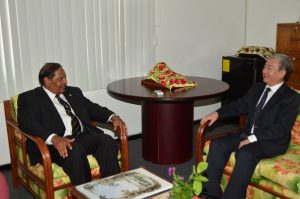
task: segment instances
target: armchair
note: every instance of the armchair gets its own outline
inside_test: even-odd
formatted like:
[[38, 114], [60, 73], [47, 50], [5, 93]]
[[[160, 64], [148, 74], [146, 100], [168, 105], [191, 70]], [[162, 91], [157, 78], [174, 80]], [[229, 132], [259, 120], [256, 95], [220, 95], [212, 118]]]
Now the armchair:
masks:
[[[290, 144], [286, 153], [272, 158], [261, 160], [255, 170], [247, 190], [247, 199], [253, 198], [256, 199], [261, 198], [265, 199], [278, 197], [283, 198], [300, 198], [300, 160], [299, 156], [300, 152], [300, 111], [299, 113], [291, 133], [292, 137]], [[210, 140], [231, 134], [238, 133], [243, 126], [245, 121], [246, 116], [240, 116], [240, 127], [234, 130], [220, 133], [221, 132], [206, 133], [209, 121], [204, 124], [199, 126], [196, 141], [196, 161], [197, 165], [201, 161], [206, 160], [206, 157], [209, 151], [209, 146]], [[227, 184], [233, 169], [235, 162], [234, 152], [229, 159], [224, 171], [221, 183], [221, 187], [224, 189]], [[291, 86], [300, 93], [300, 85], [292, 84]]]
[[[40, 137], [28, 135], [19, 129], [16, 117], [17, 111], [17, 95], [10, 100], [4, 101], [5, 114], [9, 144], [11, 161], [11, 167], [13, 183], [13, 187], [16, 188], [22, 184], [30, 191], [35, 198], [45, 198], [49, 199], [60, 198], [70, 198], [69, 189], [72, 185], [68, 176], [64, 173], [63, 169], [51, 161], [51, 157], [46, 144]], [[120, 135], [119, 140], [119, 160], [122, 172], [128, 171], [128, 141], [126, 135]], [[31, 165], [30, 160], [26, 152], [26, 140], [29, 139], [36, 143], [42, 155], [42, 164]], [[100, 168], [95, 158], [89, 154], [88, 159], [90, 165], [92, 177], [94, 179], [99, 178], [101, 174]], [[92, 124], [96, 126], [96, 122], [92, 121]]]

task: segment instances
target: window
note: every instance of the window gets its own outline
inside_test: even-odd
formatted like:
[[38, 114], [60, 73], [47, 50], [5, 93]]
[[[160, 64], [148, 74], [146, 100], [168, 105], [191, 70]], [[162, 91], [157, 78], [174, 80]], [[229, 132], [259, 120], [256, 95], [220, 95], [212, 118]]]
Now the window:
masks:
[[60, 62], [66, 71], [69, 85], [78, 86], [85, 91], [105, 88], [109, 82], [126, 77], [143, 76], [154, 66], [154, 0], [42, 0], [32, 0], [28, 1], [20, 0], [0, 0], [0, 84], [1, 100], [7, 99], [11, 96], [38, 86], [38, 71], [45, 62]]

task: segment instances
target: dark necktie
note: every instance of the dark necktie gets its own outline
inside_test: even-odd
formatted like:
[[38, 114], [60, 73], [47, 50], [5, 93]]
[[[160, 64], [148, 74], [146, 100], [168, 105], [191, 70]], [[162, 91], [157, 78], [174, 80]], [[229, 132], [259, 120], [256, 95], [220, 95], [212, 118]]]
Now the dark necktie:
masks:
[[77, 117], [72, 113], [70, 105], [65, 101], [57, 95], [56, 96], [56, 97], [61, 105], [63, 105], [64, 108], [68, 116], [69, 115], [71, 117], [72, 133], [74, 135], [76, 135], [80, 133], [81, 132], [81, 128], [80, 123]]
[[254, 112], [251, 117], [249, 121], [249, 123], [248, 128], [245, 128], [244, 133], [241, 134], [242, 139], [243, 138], [246, 138], [248, 134], [249, 136], [251, 131], [251, 130], [253, 126], [261, 111], [262, 110], [267, 98], [268, 94], [271, 90], [269, 87], [267, 87], [262, 96], [261, 99], [257, 105]]

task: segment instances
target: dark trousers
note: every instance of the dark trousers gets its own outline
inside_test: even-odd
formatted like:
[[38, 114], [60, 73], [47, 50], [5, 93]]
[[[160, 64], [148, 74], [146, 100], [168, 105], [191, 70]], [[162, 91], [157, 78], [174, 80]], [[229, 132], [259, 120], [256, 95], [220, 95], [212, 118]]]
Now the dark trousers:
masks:
[[101, 169], [101, 177], [106, 177], [120, 172], [120, 169], [117, 158], [118, 148], [116, 141], [108, 135], [101, 133], [97, 133], [86, 131], [76, 136], [72, 136], [76, 139], [72, 144], [72, 150], [68, 150], [68, 157], [64, 158], [61, 157], [58, 152], [53, 146], [49, 146], [49, 150], [52, 158], [52, 162], [56, 163], [63, 168], [63, 169], [70, 178], [73, 185], [78, 185], [87, 182], [91, 181], [91, 172], [87, 158], [87, 155], [92, 154], [96, 159]]
[[[262, 151], [260, 146], [258, 142], [251, 143], [242, 147], [243, 148], [238, 149], [239, 144], [241, 140], [239, 135], [233, 135], [213, 140], [211, 143], [208, 156], [208, 164], [207, 175], [209, 182], [204, 184], [204, 194], [208, 195], [214, 198], [231, 199], [243, 199], [246, 197], [246, 193], [247, 187], [250, 181], [257, 164], [261, 159], [268, 158]], [[234, 151], [236, 151], [236, 156], [235, 154], [236, 162], [228, 184], [223, 194], [220, 185], [223, 172], [230, 155]]]

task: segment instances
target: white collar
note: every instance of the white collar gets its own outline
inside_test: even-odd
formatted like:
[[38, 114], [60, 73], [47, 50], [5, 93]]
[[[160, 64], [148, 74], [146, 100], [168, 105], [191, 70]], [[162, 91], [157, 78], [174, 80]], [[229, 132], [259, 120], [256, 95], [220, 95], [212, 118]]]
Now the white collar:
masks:
[[271, 86], [266, 85], [266, 89], [268, 86], [274, 94], [281, 86], [281, 84], [282, 86], [284, 82], [281, 82], [275, 85]]
[[51, 100], [52, 101], [56, 98], [56, 94], [53, 93], [43, 86], [42, 87], [47, 94]]

